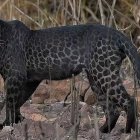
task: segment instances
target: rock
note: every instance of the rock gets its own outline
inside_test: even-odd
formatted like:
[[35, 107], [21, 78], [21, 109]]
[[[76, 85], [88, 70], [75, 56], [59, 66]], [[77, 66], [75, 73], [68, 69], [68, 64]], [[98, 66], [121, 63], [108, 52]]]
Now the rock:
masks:
[[[41, 110], [39, 110], [37, 105], [32, 104], [28, 106], [22, 106], [20, 109], [21, 114], [26, 118], [26, 114], [28, 116], [34, 113], [41, 113]], [[28, 120], [28, 117], [27, 118]]]
[[42, 112], [38, 109], [36, 108], [38, 107], [31, 105], [33, 106], [22, 106], [20, 110], [22, 115], [27, 119], [30, 119], [34, 121], [44, 121], [48, 120]]
[[29, 119], [30, 119], [34, 121], [47, 121], [47, 118], [42, 115], [37, 113], [34, 113], [30, 115]]
[[4, 129], [3, 127], [2, 132], [10, 132], [14, 130], [15, 129], [11, 126], [4, 126]]
[[126, 139], [124, 140], [129, 140], [136, 139], [130, 134], [122, 134], [120, 138], [121, 140]]
[[68, 93], [70, 90], [70, 80], [62, 80], [60, 81], [53, 81], [49, 82], [48, 86], [47, 84], [48, 89], [50, 92], [50, 99], [56, 99], [58, 101], [63, 101], [65, 97]]
[[[45, 80], [41, 82], [41, 83], [34, 93], [32, 97], [32, 103], [36, 104], [40, 104], [45, 103], [45, 104], [58, 102], [60, 101], [64, 101], [65, 97], [67, 96], [70, 91], [71, 80], [69, 79], [70, 80], [53, 81], [48, 81], [46, 82]], [[82, 97], [82, 101], [84, 101], [84, 95], [85, 97], [85, 102], [90, 105], [95, 103], [95, 98], [93, 93], [92, 95], [92, 91], [90, 87], [89, 89], [89, 84], [87, 79], [85, 80], [81, 80], [80, 76], [76, 76], [75, 79], [75, 86], [77, 90], [80, 90], [80, 97]], [[68, 95], [68, 101], [71, 101], [71, 93], [69, 97]]]
[[[51, 95], [50, 94], [50, 99], [56, 99], [58, 101], [63, 101], [68, 94], [69, 92], [70, 94], [71, 83], [71, 79], [66, 79], [68, 80], [54, 81], [48, 82], [48, 86], [47, 84], [48, 90], [49, 90]], [[87, 90], [89, 86], [88, 80], [87, 79], [83, 80], [82, 80], [80, 76], [75, 76], [75, 86], [78, 91], [79, 88], [80, 92], [80, 94], [83, 98], [84, 97]], [[71, 101], [71, 93], [69, 97], [68, 95], [68, 101]], [[89, 92], [91, 90], [90, 88]]]
[[80, 126], [82, 130], [87, 130], [91, 129], [93, 124], [92, 125], [93, 122], [90, 117], [93, 113], [93, 108], [90, 106], [86, 104], [83, 104], [81, 107], [80, 111], [81, 117]]
[[78, 140], [89, 140], [85, 138], [83, 138], [80, 136], [78, 136]]
[[43, 104], [45, 99], [47, 98], [45, 94], [41, 94], [39, 95], [34, 95], [32, 98], [32, 103], [35, 104]]
[[33, 95], [32, 96], [32, 103], [35, 104], [43, 104], [45, 99], [48, 99], [50, 97], [50, 93], [49, 92], [46, 84], [42, 82], [35, 91]]
[[88, 130], [88, 139], [94, 139], [96, 136], [96, 132], [95, 128], [92, 128]]
[[49, 104], [53, 104], [59, 101], [56, 99], [50, 98], [52, 99], [46, 99], [44, 100], [44, 104], [47, 104], [45, 105]]
[[62, 111], [64, 107], [63, 108], [63, 103], [61, 102], [57, 102], [51, 105], [52, 107], [52, 111], [57, 112], [61, 112]]
[[90, 114], [93, 114], [94, 113], [93, 110], [92, 106], [89, 105], [85, 103], [81, 104], [81, 101], [80, 103], [81, 107], [80, 112], [81, 112], [81, 116], [84, 116], [88, 114], [86, 113]]
[[138, 97], [136, 98], [138, 105], [138, 111], [140, 114], [140, 97]]
[[85, 102], [89, 105], [94, 105], [92, 104], [96, 103], [96, 98], [95, 94], [91, 89], [91, 87], [86, 93], [84, 98], [84, 102]]
[[80, 126], [82, 130], [88, 130], [93, 127], [91, 125], [90, 123], [90, 119], [88, 118], [88, 114], [86, 117], [82, 118], [81, 117]]
[[54, 124], [49, 122], [43, 121], [44, 122], [37, 121], [27, 120], [22, 121], [24, 122], [19, 123], [14, 126], [14, 132], [13, 130], [12, 134], [14, 137], [15, 138], [11, 140], [22, 140], [26, 139], [31, 140], [50, 140], [50, 139], [54, 140], [56, 137], [56, 129]]
[[[80, 101], [85, 102], [90, 105], [92, 105], [96, 102], [95, 93], [94, 94], [89, 85], [89, 83], [87, 79], [85, 80], [81, 80], [77, 78], [75, 83], [75, 87], [77, 90], [78, 93], [80, 90]], [[71, 101], [71, 94], [69, 94], [68, 99], [67, 97], [67, 102]], [[69, 91], [70, 92], [70, 88]]]
[[86, 91], [90, 89], [88, 88], [89, 86], [89, 82], [86, 80], [77, 80], [75, 84], [76, 88], [76, 89], [81, 88], [79, 89], [80, 91], [80, 95], [84, 97], [86, 92], [88, 92]]
[[66, 132], [66, 130], [62, 127], [60, 125], [59, 126], [57, 122], [56, 125], [56, 136], [58, 140], [62, 139], [62, 136], [63, 138]]
[[135, 19], [136, 23], [138, 23], [139, 25], [140, 19], [140, 4], [136, 5], [134, 5], [133, 8], [133, 15]]

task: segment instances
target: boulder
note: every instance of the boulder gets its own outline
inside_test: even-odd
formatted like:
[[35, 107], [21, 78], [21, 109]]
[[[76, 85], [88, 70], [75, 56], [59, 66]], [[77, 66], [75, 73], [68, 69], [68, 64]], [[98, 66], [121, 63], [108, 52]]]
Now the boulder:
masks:
[[69, 79], [67, 80], [53, 81], [49, 82], [48, 80], [48, 85], [47, 86], [48, 90], [50, 93], [50, 99], [55, 99], [57, 101], [63, 101], [65, 97], [68, 93], [70, 90], [70, 80]]
[[46, 83], [43, 82], [45, 81], [41, 82], [41, 83], [35, 91], [33, 95], [32, 96], [32, 103], [35, 104], [43, 104], [45, 99], [48, 99], [50, 96], [50, 92], [48, 90]]
[[[68, 101], [71, 101], [71, 92], [70, 94], [71, 80], [69, 79], [65, 80], [55, 81], [48, 81], [46, 84], [46, 81], [41, 82], [41, 83], [32, 96], [32, 103], [37, 104], [47, 103], [54, 102], [64, 101], [65, 97], [69, 94], [68, 99]], [[76, 91], [80, 90], [80, 93], [81, 101], [85, 101], [87, 104], [91, 105], [95, 103], [96, 102], [95, 93], [94, 94], [89, 86], [88, 80], [81, 80], [78, 75], [77, 77], [76, 75], [75, 80], [75, 88], [78, 90]]]
[[88, 104], [89, 105], [94, 105], [92, 104], [96, 103], [96, 98], [95, 94], [91, 89], [90, 87], [89, 89], [86, 93], [84, 98], [84, 102]]

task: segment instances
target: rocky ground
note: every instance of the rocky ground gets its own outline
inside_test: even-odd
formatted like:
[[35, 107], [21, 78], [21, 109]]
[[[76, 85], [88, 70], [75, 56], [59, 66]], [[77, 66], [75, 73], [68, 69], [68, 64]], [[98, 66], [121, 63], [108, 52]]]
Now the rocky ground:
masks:
[[[90, 88], [85, 94], [85, 99], [83, 100], [87, 103], [79, 102], [78, 108], [80, 110], [76, 112], [77, 116], [77, 123], [72, 124], [71, 122], [72, 116], [71, 118], [72, 112], [72, 106], [70, 102], [71, 98], [71, 94], [68, 98], [67, 104], [64, 108], [63, 101], [66, 96], [70, 90], [70, 80], [63, 80], [65, 81], [53, 82], [46, 84], [46, 80], [42, 82], [32, 97], [32, 101], [27, 101], [21, 109], [22, 115], [26, 118], [23, 122], [16, 124], [12, 127], [5, 127], [1, 130], [0, 135], [0, 140], [74, 140], [75, 133], [77, 132], [77, 140], [96, 140], [100, 139], [105, 140], [127, 140], [136, 139], [136, 135], [134, 131], [130, 134], [125, 134], [121, 132], [121, 129], [125, 127], [126, 117], [126, 113], [122, 112], [121, 116], [120, 116], [116, 126], [110, 134], [104, 134], [100, 132], [98, 128], [104, 123], [105, 119], [104, 114], [101, 108], [93, 105], [96, 101], [96, 99]], [[128, 91], [132, 96], [133, 91], [133, 87], [132, 80], [124, 80], [124, 84]], [[84, 84], [82, 86], [81, 94], [83, 97], [83, 94], [88, 87], [87, 81], [84, 81]], [[5, 112], [4, 108], [1, 113], [1, 122], [4, 118]], [[76, 78], [76, 87], [81, 84], [79, 78]], [[139, 95], [140, 90], [138, 88], [138, 104], [140, 100]], [[0, 89], [3, 89], [3, 85], [0, 81]], [[80, 119], [78, 116], [80, 114]]]

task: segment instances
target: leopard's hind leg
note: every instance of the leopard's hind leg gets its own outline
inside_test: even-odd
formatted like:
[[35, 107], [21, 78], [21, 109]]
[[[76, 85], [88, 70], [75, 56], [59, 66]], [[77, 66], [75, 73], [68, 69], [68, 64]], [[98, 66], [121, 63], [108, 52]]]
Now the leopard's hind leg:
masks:
[[101, 132], [106, 133], [111, 132], [111, 131], [114, 127], [117, 121], [119, 116], [120, 116], [120, 110], [118, 110], [117, 106], [112, 101], [108, 100], [109, 101], [108, 104], [108, 108], [107, 105], [106, 100], [106, 96], [102, 90], [97, 83], [99, 82], [95, 81], [96, 79], [97, 78], [93, 76], [87, 72], [87, 76], [89, 80], [89, 82], [91, 86], [91, 88], [96, 95], [98, 104], [102, 107], [103, 107], [103, 109], [105, 113], [106, 120], [104, 124], [100, 129]]
[[104, 125], [100, 127], [100, 131], [103, 133], [107, 133], [111, 132], [111, 131], [115, 126], [118, 119], [120, 115], [120, 111], [114, 103], [109, 100], [108, 102], [106, 101], [105, 101], [103, 106], [102, 104], [103, 109], [105, 113], [106, 120], [104, 124], [102, 124]]
[[119, 75], [119, 72], [116, 72], [116, 74], [113, 74], [105, 78], [105, 82], [106, 81], [102, 86], [102, 91], [103, 89], [105, 94], [106, 93], [109, 98], [109, 99], [111, 102], [111, 103], [115, 104], [116, 107], [121, 109], [125, 111], [126, 111], [127, 115], [126, 130], [125, 128], [126, 133], [130, 133], [131, 132], [131, 128], [134, 129], [135, 129], [134, 126], [136, 120], [135, 115], [136, 110], [135, 107], [135, 98], [132, 98], [127, 92], [124, 87], [121, 79]]

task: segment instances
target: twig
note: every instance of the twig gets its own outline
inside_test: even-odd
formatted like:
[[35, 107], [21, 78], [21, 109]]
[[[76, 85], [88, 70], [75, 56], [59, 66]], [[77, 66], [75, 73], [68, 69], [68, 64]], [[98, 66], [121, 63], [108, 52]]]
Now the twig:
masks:
[[[134, 21], [125, 15], [121, 13], [121, 12], [114, 8], [114, 12], [115, 12], [123, 17], [130, 22], [132, 22], [130, 23], [136, 26], [136, 27], [140, 28], [140, 25], [139, 25]], [[111, 8], [110, 6], [106, 0], [103, 0], [103, 1], [108, 7], [111, 13], [112, 10], [112, 6]], [[115, 23], [115, 18], [114, 21]]]
[[75, 127], [79, 126], [80, 118], [79, 116], [77, 123], [71, 127], [71, 128], [68, 132], [62, 139], [62, 140], [66, 140], [66, 137], [70, 136], [70, 135], [75, 129]]
[[10, 11], [9, 16], [10, 14], [10, 20], [12, 20], [13, 10], [14, 0], [10, 0], [10, 8], [9, 13]]
[[[114, 9], [112, 9], [112, 7], [105, 1], [107, 0], [103, 0], [103, 1], [107, 6], [109, 10], [113, 17], [114, 15], [113, 16], [112, 11], [114, 11]], [[118, 30], [118, 26], [114, 17], [112, 18], [114, 21], [114, 23], [117, 30]]]
[[72, 134], [73, 140], [77, 140], [78, 133], [79, 129], [80, 120], [79, 119], [80, 115], [79, 117], [79, 97], [80, 91], [79, 87], [81, 86], [78, 86], [78, 91], [75, 90], [75, 78], [73, 74], [72, 77], [72, 81], [71, 79], [72, 83], [71, 81], [72, 96], [72, 101], [71, 116], [71, 123], [75, 126], [73, 130], [73, 136]]
[[78, 11], [78, 20], [80, 20], [81, 10], [81, 0], [79, 0]]
[[[75, 0], [73, 0], [73, 4], [71, 0], [68, 0], [70, 6], [72, 11], [73, 19], [77, 19], [77, 21], [79, 20], [75, 17], [77, 17], [76, 14], [76, 5]], [[73, 24], [76, 25], [77, 24], [76, 20], [73, 20]]]
[[10, 0], [6, 0], [5, 3], [4, 1], [0, 7], [0, 10], [2, 10], [2, 9], [9, 1]]
[[[136, 133], [135, 131], [136, 135], [136, 138], [138, 138], [139, 134], [138, 125], [139, 121], [138, 120], [138, 106], [139, 108], [138, 104], [138, 100], [137, 96], [138, 98], [137, 86], [138, 82], [136, 76], [137, 78], [136, 70], [135, 72], [135, 67], [132, 66], [133, 70], [134, 82], [134, 99], [135, 97], [134, 103], [135, 109], [134, 107], [135, 111], [135, 129]], [[134, 43], [132, 39], [132, 35], [130, 32], [131, 41], [134, 45]]]
[[32, 21], [37, 25], [40, 27], [43, 27], [41, 25], [32, 18], [19, 9], [18, 7], [12, 4], [13, 7], [19, 12]]
[[83, 10], [84, 9], [89, 13], [90, 13], [93, 19], [97, 22], [99, 22], [99, 20], [92, 10], [86, 6], [83, 6]]
[[[75, 0], [73, 0], [73, 17], [76, 18], [77, 17], [76, 14], [76, 4]], [[77, 24], [75, 20], [74, 19], [73, 23], [75, 26]], [[69, 1], [70, 1], [71, 0], [69, 0]]]
[[74, 18], [72, 14], [64, 7], [64, 9], [69, 16], [71, 16], [71, 18], [77, 22], [79, 25], [80, 21], [76, 18]]
[[94, 115], [94, 122], [95, 128], [96, 132], [95, 130], [96, 138], [98, 140], [100, 140], [99, 131], [99, 129], [97, 117], [97, 110], [95, 106], [93, 107]]
[[104, 25], [105, 25], [105, 18], [103, 10], [102, 1], [100, 0], [98, 0], [99, 7], [100, 11], [101, 19], [101, 24]]
[[130, 21], [128, 22], [130, 22], [136, 26], [136, 27], [140, 28], [140, 25], [139, 25], [134, 21], [125, 15], [121, 13], [121, 12], [116, 9], [114, 9], [114, 11], [122, 16], [126, 19]]
[[114, 17], [113, 12], [114, 14], [114, 9], [116, 2], [116, 0], [113, 0], [112, 6], [111, 15], [109, 21], [109, 27], [113, 26], [112, 25], [112, 20]]
[[72, 99], [70, 100], [72, 100], [72, 104], [71, 115], [71, 123], [74, 124], [75, 112], [75, 106], [74, 102], [75, 98], [75, 91], [76, 93], [75, 89], [74, 85], [75, 87], [74, 83], [75, 85], [75, 79], [74, 75], [72, 75], [71, 86]]
[[79, 99], [80, 91], [79, 87], [81, 86], [78, 86], [78, 92], [75, 92], [76, 96], [75, 101], [75, 117], [74, 124], [77, 124], [74, 130], [74, 135], [73, 136], [74, 140], [78, 140], [77, 139], [79, 128], [80, 120], [79, 119], [80, 115], [79, 117]]
[[39, 8], [41, 7], [39, 7], [35, 4], [29, 1], [26, 1], [27, 4], [30, 4], [39, 10], [42, 15], [47, 19], [49, 19], [53, 24], [54, 22], [59, 26], [61, 25], [56, 21], [58, 20], [56, 20], [48, 15], [48, 14], [44, 12]]

